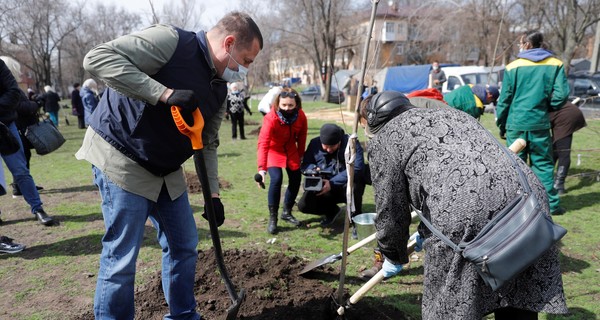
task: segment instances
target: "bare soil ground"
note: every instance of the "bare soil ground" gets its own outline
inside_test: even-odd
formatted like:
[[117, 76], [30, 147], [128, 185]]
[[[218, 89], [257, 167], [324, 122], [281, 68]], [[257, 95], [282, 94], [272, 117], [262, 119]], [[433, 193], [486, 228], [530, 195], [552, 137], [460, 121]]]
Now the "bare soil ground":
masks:
[[[224, 252], [224, 260], [232, 281], [238, 292], [243, 288], [246, 292], [246, 297], [239, 310], [238, 319], [268, 320], [277, 319], [311, 320], [320, 319], [342, 319], [334, 312], [335, 304], [332, 297], [336, 290], [323, 283], [322, 280], [336, 281], [340, 273], [332, 267], [326, 266], [307, 274], [308, 277], [299, 276], [298, 272], [304, 267], [305, 263], [294, 257], [289, 257], [281, 253], [270, 255], [265, 251], [247, 250], [229, 250]], [[196, 271], [195, 292], [199, 311], [205, 320], [218, 319], [226, 315], [226, 311], [232, 304], [216, 266], [214, 251], [199, 251]], [[168, 311], [162, 292], [160, 271], [136, 291], [136, 319], [160, 320]], [[346, 311], [343, 319], [351, 320], [356, 319], [406, 319], [405, 315], [394, 308], [378, 303], [361, 302]], [[84, 320], [93, 318], [91, 311], [86, 311], [78, 319]]]

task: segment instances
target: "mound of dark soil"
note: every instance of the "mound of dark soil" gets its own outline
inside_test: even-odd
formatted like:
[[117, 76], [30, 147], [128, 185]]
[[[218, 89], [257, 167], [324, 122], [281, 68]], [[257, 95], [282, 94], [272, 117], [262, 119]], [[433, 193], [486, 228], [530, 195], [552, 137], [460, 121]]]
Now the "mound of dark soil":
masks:
[[[244, 287], [246, 294], [245, 300], [242, 304], [238, 314], [239, 319], [267, 320], [276, 319], [314, 320], [321, 319], [343, 319], [332, 312], [333, 305], [331, 297], [335, 290], [318, 279], [307, 278], [297, 275], [306, 263], [295, 257], [289, 257], [281, 253], [269, 255], [266, 251], [232, 250], [224, 252], [224, 260], [232, 281], [238, 292]], [[222, 318], [232, 303], [217, 269], [214, 251], [199, 251], [196, 273], [195, 288], [198, 310], [204, 318], [209, 320]], [[161, 319], [168, 311], [162, 291], [160, 273], [136, 291], [136, 319]], [[346, 312], [344, 319], [406, 319], [405, 314], [395, 309], [371, 299], [369, 304], [362, 301]], [[333, 267], [326, 267], [318, 271], [319, 278], [337, 279], [339, 275]]]
[[[184, 173], [189, 193], [202, 193], [202, 187], [200, 183], [199, 179], [195, 171], [185, 171]], [[223, 190], [225, 190], [231, 188], [231, 184], [227, 181], [219, 177], [219, 188]]]

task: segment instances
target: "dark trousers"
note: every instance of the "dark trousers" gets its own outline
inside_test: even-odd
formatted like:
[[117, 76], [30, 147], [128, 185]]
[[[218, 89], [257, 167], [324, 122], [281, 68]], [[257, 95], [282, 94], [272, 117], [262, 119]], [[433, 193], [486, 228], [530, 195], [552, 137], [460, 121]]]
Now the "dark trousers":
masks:
[[82, 114], [81, 116], [77, 116], [78, 120], [78, 128], [80, 129], [84, 129], [86, 128], [85, 124], [84, 117]]
[[237, 138], [237, 128], [239, 125], [240, 138], [242, 139], [246, 139], [244, 131], [244, 112], [241, 112], [237, 113], [230, 113], [230, 117], [232, 125], [232, 137], [233, 139]]
[[[336, 187], [334, 185], [328, 193], [318, 196], [316, 191], [305, 191], [298, 203], [298, 208], [300, 212], [311, 214], [331, 216], [336, 214], [339, 210], [338, 203], [346, 203], [347, 201], [346, 193], [347, 185], [346, 185]], [[352, 215], [354, 216], [362, 213], [362, 200], [365, 188], [365, 184], [363, 179], [358, 179], [354, 185], [353, 192], [355, 207], [355, 211]]]
[[[267, 169], [270, 180], [268, 195], [268, 205], [278, 208], [280, 204], [281, 192], [281, 188], [283, 181], [283, 172], [282, 168], [275, 167], [271, 167]], [[286, 167], [286, 171], [288, 176], [288, 186], [284, 198], [284, 207], [291, 208], [294, 204], [299, 191], [301, 180], [301, 174], [300, 170], [292, 170]]]
[[571, 160], [570, 161], [571, 149], [573, 135], [569, 135], [556, 141], [553, 145], [553, 155], [555, 164], [559, 167], [564, 167], [564, 175], [566, 176], [569, 169]]
[[25, 136], [24, 134], [25, 130], [19, 130], [19, 134], [23, 147], [23, 149], [26, 161], [26, 166], [29, 170], [30, 168], [30, 160], [32, 155], [31, 150], [33, 147], [29, 141]]

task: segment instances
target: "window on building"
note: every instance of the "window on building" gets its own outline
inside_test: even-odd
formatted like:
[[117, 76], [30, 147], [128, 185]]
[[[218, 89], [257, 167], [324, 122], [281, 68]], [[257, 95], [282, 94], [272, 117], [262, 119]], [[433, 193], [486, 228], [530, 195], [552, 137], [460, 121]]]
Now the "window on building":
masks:
[[403, 55], [404, 53], [404, 44], [402, 43], [398, 44], [397, 43], [396, 50], [396, 54], [399, 55]]
[[390, 33], [394, 33], [395, 25], [395, 24], [390, 22], [386, 22], [386, 32]]

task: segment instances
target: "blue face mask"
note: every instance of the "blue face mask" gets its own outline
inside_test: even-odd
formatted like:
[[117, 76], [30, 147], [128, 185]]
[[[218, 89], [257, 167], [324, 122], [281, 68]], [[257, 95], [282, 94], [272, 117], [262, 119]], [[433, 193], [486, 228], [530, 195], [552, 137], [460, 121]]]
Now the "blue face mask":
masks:
[[[230, 53], [228, 53], [229, 57], [228, 63], [223, 73], [222, 78], [224, 80], [228, 82], [240, 82], [244, 81], [247, 75], [248, 71], [248, 69], [243, 66], [234, 59], [233, 58]], [[238, 65], [238, 71], [235, 71], [229, 68], [229, 61], [232, 60]]]

